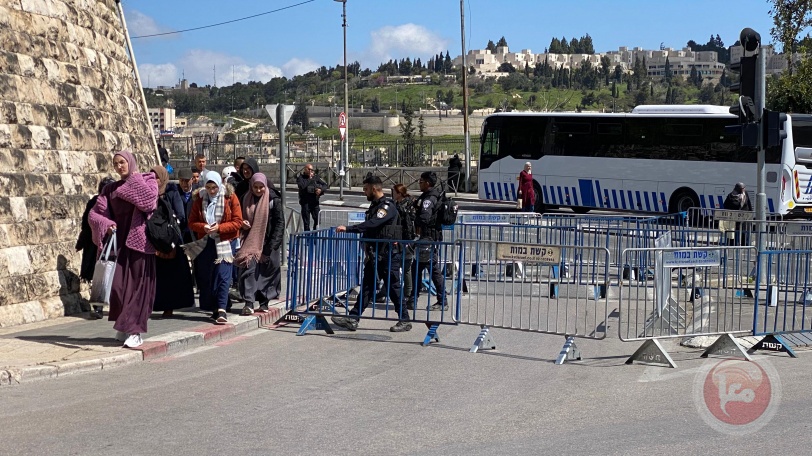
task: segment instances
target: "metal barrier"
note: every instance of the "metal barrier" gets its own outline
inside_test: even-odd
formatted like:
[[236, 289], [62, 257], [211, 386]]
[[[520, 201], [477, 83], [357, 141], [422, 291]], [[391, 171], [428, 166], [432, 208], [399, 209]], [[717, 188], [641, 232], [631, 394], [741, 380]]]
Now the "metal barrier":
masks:
[[[457, 319], [460, 323], [480, 325], [482, 329], [470, 352], [496, 347], [488, 328], [502, 328], [561, 335], [568, 338], [556, 362], [560, 364], [569, 359], [580, 359], [580, 354], [574, 342], [575, 337], [597, 339], [605, 338], [608, 306], [609, 252], [604, 248], [540, 244], [536, 242], [522, 243], [472, 239], [460, 239], [460, 265], [470, 264], [465, 256], [475, 254], [478, 268], [462, 271], [466, 295], [461, 298]], [[572, 268], [564, 275], [558, 267], [563, 263], [573, 264]], [[516, 266], [524, 264], [520, 276], [517, 271]], [[512, 268], [512, 274], [505, 273]]]
[[[716, 335], [729, 335], [722, 340], [726, 343], [732, 340], [730, 334], [750, 332], [751, 311], [753, 304], [754, 270], [757, 260], [756, 251], [753, 247], [731, 246], [699, 247], [670, 247], [670, 232], [658, 238], [656, 248], [628, 249], [623, 252], [623, 261], [633, 269], [646, 271], [637, 277], [620, 281], [619, 323], [618, 328], [619, 338], [624, 341], [646, 340], [628, 362], [641, 361], [675, 367], [674, 362], [658, 342], [662, 338]], [[706, 353], [716, 352], [721, 346], [712, 346]], [[746, 353], [738, 347], [738, 353], [746, 357]]]
[[[451, 270], [442, 266], [449, 263], [444, 256], [453, 251], [452, 244], [439, 242], [435, 243], [408, 241], [372, 240], [360, 238], [357, 234], [337, 233], [332, 228], [304, 233], [291, 237], [291, 247], [287, 311], [305, 317], [299, 332], [300, 336], [310, 329], [320, 329], [333, 333], [324, 316], [346, 316], [357, 300], [364, 300], [362, 285], [368, 273], [375, 274], [374, 282], [379, 285], [389, 277], [380, 276], [379, 262], [386, 271], [390, 266], [402, 272], [410, 268], [414, 274], [410, 284], [414, 290], [426, 289], [420, 297], [420, 291], [414, 292], [411, 300], [404, 300], [404, 304], [410, 313], [412, 322], [425, 323], [430, 330], [423, 344], [428, 344], [432, 339], [437, 340], [437, 328], [442, 324], [456, 324], [452, 312], [458, 305], [459, 297], [455, 294], [448, 295], [445, 290], [458, 290], [459, 286], [450, 286], [449, 281], [453, 280]], [[362, 302], [366, 310], [360, 319], [399, 320], [399, 314], [385, 285], [381, 292], [372, 293], [370, 301]], [[439, 291], [430, 278], [435, 271], [429, 259], [433, 248], [436, 252], [441, 282]], [[416, 259], [412, 265], [402, 253], [406, 249], [414, 250]], [[433, 301], [443, 301], [456, 307], [432, 309]], [[416, 275], [418, 259], [427, 265], [420, 276]], [[443, 299], [431, 299], [439, 293], [445, 294]], [[429, 252], [429, 256], [421, 255], [420, 251]], [[375, 302], [376, 295], [384, 302]]]

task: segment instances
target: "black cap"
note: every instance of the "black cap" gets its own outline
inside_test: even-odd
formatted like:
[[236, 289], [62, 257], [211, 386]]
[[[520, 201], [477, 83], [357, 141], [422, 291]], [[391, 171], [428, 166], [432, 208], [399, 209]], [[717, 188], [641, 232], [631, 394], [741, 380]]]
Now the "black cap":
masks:
[[193, 177], [192, 170], [189, 168], [179, 168], [177, 174], [178, 179], [190, 179]]
[[363, 184], [377, 185], [382, 185], [382, 181], [379, 176], [375, 176], [370, 173], [369, 172], [363, 182]]
[[437, 181], [437, 176], [435, 172], [428, 171], [421, 173], [421, 179], [428, 183], [432, 186], [436, 185]]

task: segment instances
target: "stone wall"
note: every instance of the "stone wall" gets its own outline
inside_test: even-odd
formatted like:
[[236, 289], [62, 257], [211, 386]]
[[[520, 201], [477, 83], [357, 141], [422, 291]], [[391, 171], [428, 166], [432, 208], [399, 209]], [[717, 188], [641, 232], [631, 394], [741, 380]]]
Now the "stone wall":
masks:
[[129, 149], [136, 153], [141, 170], [149, 169], [155, 161], [147, 116], [143, 111], [126, 48], [124, 33], [114, 0], [0, 0], [0, 185], [4, 190], [0, 196], [0, 326], [20, 324], [78, 312], [86, 305], [81, 296], [88, 291], [78, 280], [80, 257], [74, 249], [84, 207], [102, 177], [113, 174], [111, 159], [114, 151]]

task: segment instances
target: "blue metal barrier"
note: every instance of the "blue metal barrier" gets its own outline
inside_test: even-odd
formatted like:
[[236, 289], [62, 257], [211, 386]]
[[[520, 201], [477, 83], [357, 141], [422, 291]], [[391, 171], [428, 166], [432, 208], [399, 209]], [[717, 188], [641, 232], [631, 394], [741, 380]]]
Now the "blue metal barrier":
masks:
[[[414, 274], [410, 282], [414, 290], [412, 299], [403, 303], [411, 315], [411, 323], [425, 323], [436, 341], [436, 325], [447, 324], [456, 324], [452, 316], [453, 309], [432, 308], [433, 299], [458, 307], [461, 278], [454, 283], [453, 269], [445, 266], [453, 263], [454, 244], [444, 242], [429, 242], [361, 239], [357, 234], [337, 233], [333, 228], [291, 235], [287, 311], [305, 318], [299, 333], [303, 334], [310, 329], [321, 329], [331, 332], [325, 316], [347, 316], [357, 301], [365, 307], [365, 312], [361, 314], [360, 321], [372, 319], [398, 321], [399, 315], [394, 296], [389, 296], [388, 275], [379, 277], [379, 271], [388, 271], [391, 267], [401, 273], [401, 293], [405, 284], [402, 273], [409, 268], [416, 273], [416, 268], [402, 253], [407, 248], [415, 251], [415, 263], [424, 258], [418, 253], [422, 250], [434, 253], [436, 261], [420, 261], [426, 265], [424, 273], [429, 279]], [[443, 290], [453, 290], [457, 292], [443, 299], [433, 298], [430, 287], [418, 298], [419, 288], [435, 274], [435, 267], [439, 267]], [[377, 285], [384, 281], [383, 293], [378, 293], [378, 287], [370, 293], [370, 300], [363, 303], [364, 295], [363, 284], [367, 273], [375, 274], [371, 281]], [[376, 295], [385, 302], [375, 302]]]

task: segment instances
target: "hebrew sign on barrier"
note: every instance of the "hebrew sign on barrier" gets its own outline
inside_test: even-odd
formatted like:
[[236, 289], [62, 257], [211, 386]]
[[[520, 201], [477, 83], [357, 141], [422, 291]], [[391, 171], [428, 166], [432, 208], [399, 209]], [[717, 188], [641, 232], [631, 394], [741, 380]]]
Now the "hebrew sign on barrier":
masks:
[[496, 257], [498, 261], [520, 261], [530, 263], [536, 263], [559, 264], [561, 260], [561, 251], [559, 247], [531, 244], [497, 243]]

